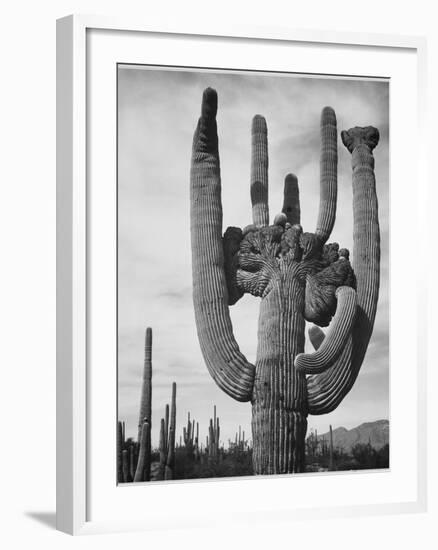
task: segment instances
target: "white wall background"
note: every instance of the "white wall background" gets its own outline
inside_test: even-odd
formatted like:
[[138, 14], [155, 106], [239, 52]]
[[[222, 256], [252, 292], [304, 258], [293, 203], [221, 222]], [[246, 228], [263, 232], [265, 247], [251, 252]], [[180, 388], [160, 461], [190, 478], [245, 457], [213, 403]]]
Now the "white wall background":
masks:
[[[428, 86], [429, 105], [427, 146], [431, 159], [436, 140], [437, 109], [432, 100], [438, 96], [438, 37], [433, 2], [419, 0], [402, 6], [395, 0], [368, 0], [365, 4], [345, 0], [301, 2], [220, 0], [215, 3], [197, 0], [133, 1], [63, 0], [17, 1], [2, 7], [0, 41], [1, 70], [0, 75], [0, 179], [1, 191], [0, 208], [2, 267], [0, 271], [1, 285], [0, 408], [1, 428], [0, 465], [0, 545], [5, 548], [92, 548], [103, 544], [108, 549], [123, 546], [156, 546], [163, 550], [169, 548], [241, 548], [292, 547], [304, 545], [308, 548], [393, 548], [432, 547], [436, 540], [436, 522], [438, 518], [438, 493], [437, 480], [438, 446], [434, 426], [438, 408], [434, 391], [438, 391], [432, 346], [436, 330], [436, 321], [432, 319], [432, 308], [438, 306], [436, 290], [432, 290], [424, 314], [424, 325], [430, 329], [429, 392], [430, 512], [412, 516], [332, 520], [314, 525], [307, 522], [286, 523], [237, 529], [218, 523], [215, 532], [186, 530], [161, 533], [72, 538], [54, 531], [55, 478], [55, 19], [71, 12], [138, 16], [159, 27], [161, 22], [174, 21], [181, 25], [214, 20], [226, 30], [233, 23], [253, 25], [287, 25], [294, 28], [423, 35], [428, 38]], [[430, 205], [438, 204], [437, 184], [430, 174]], [[419, 257], [412, 250], [408, 258], [413, 271], [425, 268], [424, 262], [413, 264]]]

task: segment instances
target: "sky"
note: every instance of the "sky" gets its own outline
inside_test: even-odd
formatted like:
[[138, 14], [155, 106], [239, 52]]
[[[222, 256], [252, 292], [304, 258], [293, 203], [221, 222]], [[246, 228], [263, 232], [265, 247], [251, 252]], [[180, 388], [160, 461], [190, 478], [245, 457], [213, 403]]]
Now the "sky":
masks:
[[[235, 401], [220, 390], [212, 380], [203, 361], [197, 337], [193, 311], [189, 211], [189, 179], [192, 137], [199, 116], [203, 90], [209, 85], [218, 91], [218, 128], [221, 169], [224, 231], [230, 225], [243, 227], [252, 222], [249, 185], [250, 169], [250, 132], [252, 116], [262, 114], [267, 119], [269, 158], [269, 199], [271, 220], [281, 210], [284, 178], [290, 171], [297, 175], [300, 189], [301, 221], [304, 231], [315, 231], [319, 200], [320, 112], [328, 104], [336, 110], [339, 131], [355, 126], [375, 125], [380, 131], [380, 143], [374, 151], [381, 236], [381, 286], [374, 330], [361, 371], [352, 390], [335, 411], [327, 415], [308, 417], [309, 430], [328, 431], [330, 425], [351, 428], [365, 422], [389, 417], [389, 82], [283, 74], [207, 71], [119, 65], [118, 76], [118, 402], [119, 420], [125, 420], [127, 436], [136, 437], [144, 354], [144, 337], [146, 326], [153, 329], [152, 443], [158, 446], [159, 424], [170, 398], [172, 381], [177, 382], [177, 441], [189, 413], [199, 422], [201, 442], [205, 440], [214, 404], [220, 417], [222, 442], [233, 439], [240, 425], [250, 438], [251, 404]], [[353, 251], [351, 156], [343, 146], [339, 136], [338, 193], [337, 219], [330, 240]], [[234, 333], [241, 350], [250, 362], [255, 363], [259, 299], [246, 294], [231, 310]]]

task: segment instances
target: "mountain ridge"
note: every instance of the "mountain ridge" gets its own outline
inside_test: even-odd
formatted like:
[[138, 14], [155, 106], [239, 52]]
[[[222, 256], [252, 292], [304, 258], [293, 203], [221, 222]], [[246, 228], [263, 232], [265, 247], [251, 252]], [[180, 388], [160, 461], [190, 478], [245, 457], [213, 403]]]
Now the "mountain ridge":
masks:
[[[350, 452], [353, 446], [357, 444], [369, 444], [377, 450], [389, 443], [389, 420], [381, 419], [370, 422], [365, 422], [349, 430], [342, 426], [333, 429], [333, 444], [334, 448], [342, 448], [345, 452]], [[330, 432], [327, 432], [318, 436], [319, 441], [324, 437], [327, 443], [330, 441]]]

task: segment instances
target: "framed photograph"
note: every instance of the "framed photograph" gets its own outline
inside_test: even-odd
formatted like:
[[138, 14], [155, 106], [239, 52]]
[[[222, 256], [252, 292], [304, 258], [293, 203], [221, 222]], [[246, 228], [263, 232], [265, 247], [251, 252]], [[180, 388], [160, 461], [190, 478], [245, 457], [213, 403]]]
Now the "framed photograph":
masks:
[[141, 23], [72, 15], [58, 21], [57, 44], [57, 279], [57, 528], [72, 534], [120, 530], [213, 525], [219, 516], [227, 521], [260, 521], [424, 510], [426, 505], [425, 346], [419, 312], [426, 299], [424, 280], [406, 266], [412, 250], [421, 255], [426, 190], [421, 145], [424, 115], [424, 40], [416, 38], [268, 29], [153, 29]]

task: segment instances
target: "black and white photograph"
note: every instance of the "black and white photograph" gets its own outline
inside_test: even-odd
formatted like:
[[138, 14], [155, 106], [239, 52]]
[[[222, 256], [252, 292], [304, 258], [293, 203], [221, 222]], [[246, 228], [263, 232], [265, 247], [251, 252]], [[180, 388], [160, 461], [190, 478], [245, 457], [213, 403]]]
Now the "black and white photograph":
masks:
[[117, 484], [163, 481], [342, 472], [390, 468], [389, 331], [389, 83], [388, 79], [319, 75], [119, 64], [117, 70], [117, 412]]

